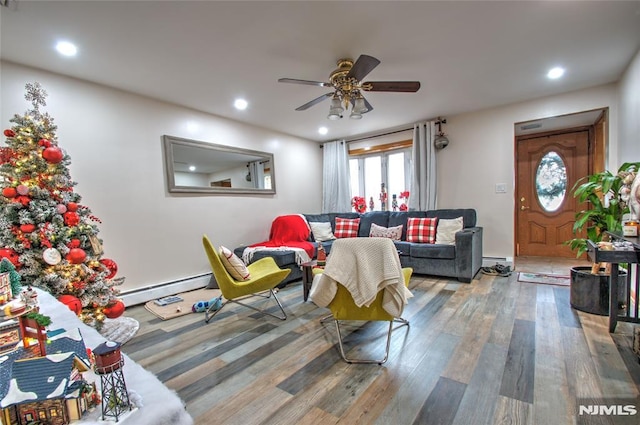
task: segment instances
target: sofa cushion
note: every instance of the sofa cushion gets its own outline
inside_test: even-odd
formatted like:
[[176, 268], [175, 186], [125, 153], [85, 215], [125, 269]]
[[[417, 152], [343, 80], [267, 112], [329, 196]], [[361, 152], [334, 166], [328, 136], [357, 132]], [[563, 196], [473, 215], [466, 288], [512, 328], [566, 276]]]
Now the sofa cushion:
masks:
[[359, 237], [369, 237], [370, 235], [371, 225], [374, 223], [382, 227], [388, 227], [388, 216], [389, 212], [385, 211], [373, 211], [364, 213], [360, 217], [360, 222], [358, 234]]
[[436, 217], [444, 219], [453, 219], [462, 216], [464, 228], [475, 227], [476, 225], [476, 213], [475, 209], [439, 209], [437, 210], [432, 210], [426, 211], [426, 217]]
[[335, 217], [335, 231], [334, 233], [337, 238], [352, 238], [358, 236], [358, 230], [359, 226], [360, 218], [348, 219], [339, 217]]
[[438, 222], [436, 235], [436, 239], [435, 243], [438, 244], [455, 245], [455, 234], [463, 229], [463, 217], [459, 217], [454, 219], [438, 219]]
[[399, 256], [409, 256], [412, 243], [404, 241], [394, 241], [395, 246], [398, 251]]
[[415, 243], [410, 245], [410, 256], [416, 258], [423, 258], [446, 259], [455, 259], [455, 245], [422, 244]]
[[336, 226], [335, 223], [335, 219], [339, 217], [339, 218], [343, 218], [350, 219], [360, 218], [360, 213], [351, 212], [349, 213], [329, 213], [330, 222], [332, 223], [332, 227], [335, 235]]
[[335, 237], [332, 231], [331, 224], [328, 220], [325, 222], [309, 222], [313, 236], [314, 240], [319, 242], [324, 241], [335, 239]]
[[407, 242], [427, 243], [432, 244], [435, 242], [437, 225], [438, 218], [408, 218], [407, 225]]
[[389, 212], [388, 227], [395, 227], [399, 225], [403, 225], [403, 230], [401, 239], [406, 241], [407, 222], [408, 218], [414, 217], [419, 218], [426, 217], [426, 211], [408, 211], [406, 212], [394, 211]]
[[[329, 214], [303, 214], [303, 215], [306, 219], [308, 223], [315, 222], [327, 222], [331, 223], [331, 218]], [[310, 234], [309, 241], [314, 242], [315, 240], [313, 233], [314, 232], [310, 232]]]
[[377, 225], [376, 223], [371, 223], [371, 229], [369, 233], [369, 237], [378, 237], [389, 238], [393, 240], [400, 240], [402, 235], [403, 226], [401, 225], [395, 227], [389, 228]]
[[[297, 264], [296, 263], [295, 251], [281, 250], [259, 250], [254, 252], [251, 261], [252, 263], [262, 258], [268, 257], [272, 257], [275, 261], [278, 266], [282, 268]], [[235, 254], [241, 258], [243, 253], [246, 247], [239, 247], [234, 250]]]

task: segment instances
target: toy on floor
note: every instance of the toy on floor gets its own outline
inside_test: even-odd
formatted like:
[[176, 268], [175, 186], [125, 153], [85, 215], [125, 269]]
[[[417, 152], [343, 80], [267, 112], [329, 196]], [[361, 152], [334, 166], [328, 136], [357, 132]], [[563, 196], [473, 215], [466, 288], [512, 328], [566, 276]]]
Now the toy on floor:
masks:
[[198, 301], [192, 305], [192, 312], [205, 312], [212, 305], [212, 311], [219, 310], [222, 306], [222, 296], [220, 296], [207, 301]]

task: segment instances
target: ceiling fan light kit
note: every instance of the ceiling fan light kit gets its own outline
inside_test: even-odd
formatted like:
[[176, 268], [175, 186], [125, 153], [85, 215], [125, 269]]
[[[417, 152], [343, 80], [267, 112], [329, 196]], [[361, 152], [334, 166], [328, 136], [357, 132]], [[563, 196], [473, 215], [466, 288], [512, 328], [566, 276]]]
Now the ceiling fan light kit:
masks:
[[361, 119], [363, 114], [371, 111], [374, 107], [362, 96], [362, 91], [402, 92], [409, 93], [418, 92], [421, 83], [417, 81], [387, 81], [369, 82], [363, 83], [362, 79], [367, 75], [381, 62], [377, 59], [367, 55], [361, 55], [355, 62], [351, 59], [340, 59], [337, 63], [337, 68], [330, 74], [329, 82], [323, 82], [286, 78], [280, 78], [279, 82], [327, 87], [331, 87], [335, 91], [324, 94], [297, 108], [296, 111], [303, 111], [328, 98], [332, 97], [327, 118], [331, 120], [338, 120], [342, 118], [345, 110], [351, 109], [350, 119]]

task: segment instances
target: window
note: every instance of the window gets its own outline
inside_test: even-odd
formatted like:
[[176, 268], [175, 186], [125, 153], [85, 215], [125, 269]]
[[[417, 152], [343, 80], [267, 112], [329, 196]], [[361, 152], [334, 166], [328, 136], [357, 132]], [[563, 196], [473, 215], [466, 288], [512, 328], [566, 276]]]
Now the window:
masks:
[[554, 151], [550, 151], [543, 156], [540, 161], [537, 168], [535, 186], [538, 199], [542, 208], [548, 212], [554, 212], [560, 207], [566, 195], [567, 179], [567, 172], [565, 164], [561, 157]]
[[367, 210], [371, 210], [369, 202], [373, 201], [374, 210], [382, 210], [382, 184], [384, 184], [386, 196], [385, 210], [392, 210], [393, 195], [396, 195], [398, 203], [402, 203], [399, 197], [401, 192], [408, 190], [409, 186], [409, 173], [411, 154], [411, 149], [398, 149], [367, 155], [352, 156], [349, 161], [352, 196], [364, 196], [367, 204]]

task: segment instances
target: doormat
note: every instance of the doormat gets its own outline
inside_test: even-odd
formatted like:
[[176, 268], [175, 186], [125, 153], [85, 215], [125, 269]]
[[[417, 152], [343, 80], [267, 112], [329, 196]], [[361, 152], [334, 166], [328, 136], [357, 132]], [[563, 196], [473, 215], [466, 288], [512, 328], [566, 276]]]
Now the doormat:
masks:
[[198, 301], [208, 301], [221, 295], [221, 291], [218, 289], [213, 289], [204, 288], [178, 294], [176, 295], [183, 300], [173, 303], [167, 304], [162, 306], [157, 304], [155, 299], [144, 304], [146, 309], [158, 317], [163, 320], [167, 320], [192, 313], [192, 305]]
[[548, 274], [542, 273], [522, 272], [518, 272], [518, 281], [522, 282], [526, 282], [539, 284], [543, 284], [565, 286], [570, 286], [570, 277], [568, 276]]

